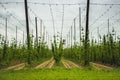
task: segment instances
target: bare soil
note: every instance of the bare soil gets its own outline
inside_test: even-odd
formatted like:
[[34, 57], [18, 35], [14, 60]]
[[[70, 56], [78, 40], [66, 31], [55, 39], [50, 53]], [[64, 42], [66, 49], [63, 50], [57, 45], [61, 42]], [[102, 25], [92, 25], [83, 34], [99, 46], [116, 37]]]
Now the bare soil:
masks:
[[4, 70], [11, 70], [9, 69], [18, 70], [23, 69], [25, 67], [25, 63], [22, 63], [12, 66], [9, 67]]
[[35, 67], [35, 69], [42, 68], [52, 68], [55, 62], [55, 61], [52, 57], [51, 59], [44, 62]]
[[63, 64], [65, 68], [81, 68], [81, 66], [79, 66], [73, 62], [68, 60], [62, 59], [62, 64]]
[[92, 62], [89, 63], [95, 68], [98, 69], [104, 69], [109, 70], [114, 69], [112, 67], [101, 64]]

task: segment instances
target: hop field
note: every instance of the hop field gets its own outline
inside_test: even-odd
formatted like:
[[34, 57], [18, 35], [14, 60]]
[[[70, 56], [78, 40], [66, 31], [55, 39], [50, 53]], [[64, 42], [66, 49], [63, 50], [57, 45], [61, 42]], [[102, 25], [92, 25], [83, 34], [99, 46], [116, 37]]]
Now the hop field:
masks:
[[120, 80], [120, 30], [119, 26], [120, 16], [120, 0], [62, 0], [23, 0], [19, 1], [15, 0], [1, 0], [0, 3], [0, 80]]

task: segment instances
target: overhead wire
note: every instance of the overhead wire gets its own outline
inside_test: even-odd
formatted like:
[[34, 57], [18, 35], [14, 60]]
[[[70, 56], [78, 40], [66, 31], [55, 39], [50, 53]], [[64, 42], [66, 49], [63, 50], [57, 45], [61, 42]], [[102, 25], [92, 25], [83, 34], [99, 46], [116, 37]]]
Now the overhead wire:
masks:
[[[120, 14], [120, 11], [119, 11], [115, 13], [115, 15], [109, 17], [110, 20], [114, 18], [115, 17]], [[120, 19], [116, 19], [118, 20], [114, 19], [117, 20], [113, 22], [112, 21], [111, 26], [116, 23], [114, 22], [118, 22]], [[102, 23], [96, 27], [95, 28], [99, 27], [105, 24], [105, 22]], [[91, 32], [93, 32], [94, 29], [93, 28]], [[106, 20], [107, 22], [107, 19]]]
[[92, 26], [95, 24], [96, 24], [97, 21], [102, 17], [109, 12], [109, 11], [113, 6], [114, 5], [110, 5], [110, 7], [106, 9], [107, 10], [103, 12], [100, 16], [96, 18], [92, 24], [89, 25]]
[[[73, 5], [85, 5], [85, 3], [81, 3], [69, 4], [61, 4], [53, 3], [55, 4], [51, 3], [53, 4], [49, 3], [45, 3], [33, 2], [27, 2], [30, 4], [34, 4], [45, 5], [49, 5], [50, 9], [51, 16], [52, 18], [53, 26], [54, 36], [55, 34], [55, 23], [53, 14], [52, 7], [50, 6], [55, 5], [57, 6], [58, 5], [70, 5], [68, 6]], [[101, 3], [90, 3], [90, 5], [100, 5], [104, 6], [102, 5], [107, 6], [120, 5], [120, 4], [107, 4], [103, 3], [105, 4]], [[95, 24], [96, 24], [96, 23], [100, 18], [106, 14], [107, 14], [107, 11], [111, 10], [109, 9], [108, 8], [106, 12], [103, 13], [105, 14], [101, 14], [93, 23], [94, 24], [89, 25], [91, 26]], [[22, 3], [24, 2], [4, 2], [0, 3], [1, 4], [9, 4], [16, 3], [17, 4]], [[61, 35], [63, 31], [64, 20], [62, 18], [62, 24]], [[110, 16], [113, 17], [115, 16]], [[64, 16], [63, 14], [62, 16]], [[110, 7], [109, 6], [109, 8], [110, 8]], [[118, 12], [118, 14], [119, 14], [119, 13]], [[84, 19], [85, 19], [85, 18], [84, 17]], [[31, 21], [31, 20], [30, 19], [30, 21]], [[83, 21], [84, 21], [84, 20], [83, 19]]]
[[[21, 23], [21, 22], [16, 16], [9, 12], [7, 8], [2, 4], [1, 3], [1, 7], [10, 15], [8, 16], [12, 16], [15, 20], [17, 20], [20, 25], [25, 26], [25, 25]], [[3, 18], [5, 18], [4, 16]]]
[[[36, 4], [43, 5], [56, 5], [54, 6], [63, 5], [73, 6], [76, 5], [86, 5], [86, 3], [67, 3], [63, 4], [53, 3], [48, 3], [34, 2], [28, 2], [29, 4], [33, 4], [38, 5]], [[90, 5], [94, 5], [97, 6], [95, 5], [104, 6], [108, 6], [113, 5], [120, 6], [120, 4], [116, 3], [90, 3]], [[17, 2], [13, 1], [15, 2], [12, 1], [10, 2], [1, 2], [0, 4], [23, 4], [25, 2]]]

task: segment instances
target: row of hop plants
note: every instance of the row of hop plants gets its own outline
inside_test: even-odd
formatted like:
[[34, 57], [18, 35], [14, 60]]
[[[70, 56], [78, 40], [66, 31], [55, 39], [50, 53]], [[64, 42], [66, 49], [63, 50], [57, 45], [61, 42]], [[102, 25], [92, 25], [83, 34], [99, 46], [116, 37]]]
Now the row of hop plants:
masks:
[[58, 43], [57, 44], [56, 37], [54, 35], [54, 42], [52, 44], [52, 51], [53, 57], [56, 63], [56, 65], [60, 65], [61, 60], [63, 52], [63, 43], [62, 38], [60, 38], [60, 42]]
[[86, 54], [84, 53], [85, 51], [84, 39], [82, 39], [82, 41], [83, 45], [81, 46], [74, 45], [74, 46], [67, 48], [64, 49], [63, 57], [64, 55], [64, 57], [80, 63], [84, 65], [85, 60], [87, 60], [89, 62], [99, 62], [101, 63], [113, 65], [120, 66], [120, 39], [114, 39], [114, 37], [111, 33], [110, 35], [105, 35], [101, 38], [100, 38], [98, 42], [96, 40], [92, 39], [87, 46], [88, 46], [88, 53]]
[[27, 43], [25, 40], [25, 44], [19, 43], [17, 43], [15, 38], [14, 37], [11, 41], [7, 41], [4, 36], [0, 35], [0, 68], [5, 67], [3, 66], [7, 66], [11, 64], [24, 62], [30, 64], [32, 64], [32, 62], [41, 60], [45, 58], [48, 58], [52, 56], [51, 51], [44, 41], [40, 38], [39, 37], [38, 45], [36, 44], [36, 40], [35, 40], [33, 35], [30, 35], [30, 47], [29, 51], [27, 47]]

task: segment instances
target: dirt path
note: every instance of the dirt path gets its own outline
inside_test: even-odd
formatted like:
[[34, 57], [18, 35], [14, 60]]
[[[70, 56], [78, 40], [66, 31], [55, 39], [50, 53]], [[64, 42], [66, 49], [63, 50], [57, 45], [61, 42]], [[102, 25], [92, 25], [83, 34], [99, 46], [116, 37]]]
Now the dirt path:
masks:
[[47, 66], [47, 68], [52, 68], [54, 66], [55, 60], [52, 60]]
[[35, 69], [42, 68], [52, 68], [55, 62], [53, 58], [51, 58], [51, 59], [44, 62], [35, 67]]
[[69, 64], [66, 62], [62, 60], [62, 64], [63, 64], [65, 68], [71, 68]]
[[25, 67], [25, 63], [20, 63], [22, 64], [16, 64], [18, 65], [11, 66], [5, 69], [6, 70], [11, 70], [9, 69], [18, 70], [23, 69]]
[[94, 68], [99, 69], [103, 69], [110, 70], [114, 68], [100, 64], [91, 62], [90, 63]]
[[63, 64], [65, 68], [82, 68], [73, 62], [68, 60], [67, 60], [62, 59], [62, 64]]

